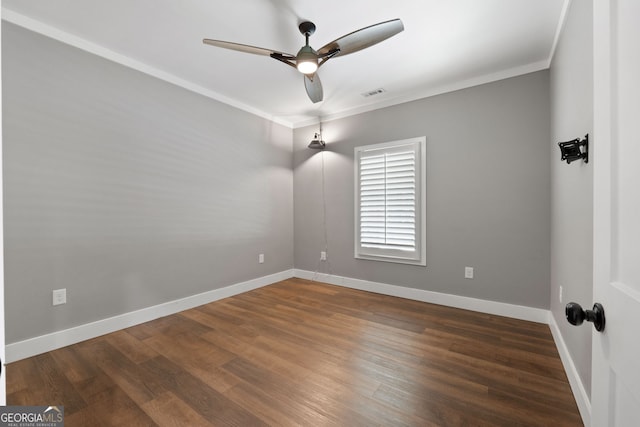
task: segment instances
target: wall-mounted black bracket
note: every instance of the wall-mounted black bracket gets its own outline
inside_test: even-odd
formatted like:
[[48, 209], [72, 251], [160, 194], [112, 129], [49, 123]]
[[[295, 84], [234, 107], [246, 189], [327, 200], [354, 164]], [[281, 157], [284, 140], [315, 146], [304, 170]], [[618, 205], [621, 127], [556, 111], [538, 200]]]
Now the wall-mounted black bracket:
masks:
[[566, 160], [568, 164], [576, 160], [583, 159], [586, 164], [589, 160], [588, 151], [589, 145], [588, 134], [581, 140], [578, 138], [570, 141], [562, 142], [558, 142], [561, 152], [561, 160], [564, 161]]

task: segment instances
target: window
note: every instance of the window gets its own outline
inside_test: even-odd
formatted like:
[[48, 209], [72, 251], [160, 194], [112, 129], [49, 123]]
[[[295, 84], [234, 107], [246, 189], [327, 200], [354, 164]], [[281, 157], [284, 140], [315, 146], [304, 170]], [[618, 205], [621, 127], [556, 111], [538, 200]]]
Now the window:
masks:
[[426, 241], [425, 232], [425, 190], [426, 137], [365, 146], [355, 148], [355, 258], [421, 265], [426, 265], [425, 245]]

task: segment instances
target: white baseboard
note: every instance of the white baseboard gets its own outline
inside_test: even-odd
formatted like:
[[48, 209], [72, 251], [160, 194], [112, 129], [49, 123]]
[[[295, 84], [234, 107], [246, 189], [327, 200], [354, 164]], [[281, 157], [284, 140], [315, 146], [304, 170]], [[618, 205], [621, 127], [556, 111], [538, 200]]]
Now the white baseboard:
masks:
[[548, 324], [550, 315], [548, 310], [492, 301], [430, 291], [350, 278], [295, 269], [294, 271], [295, 277], [319, 281], [335, 285], [382, 294], [430, 303], [459, 308], [474, 311], [541, 323]]
[[6, 363], [9, 363], [76, 343], [133, 326], [215, 301], [262, 287], [293, 277], [294, 269], [281, 272], [247, 281], [180, 299], [116, 316], [60, 331], [6, 345]]
[[566, 373], [575, 399], [585, 427], [591, 427], [591, 406], [590, 399], [587, 394], [579, 375], [576, 367], [560, 332], [559, 328], [553, 315], [549, 315], [549, 326]]

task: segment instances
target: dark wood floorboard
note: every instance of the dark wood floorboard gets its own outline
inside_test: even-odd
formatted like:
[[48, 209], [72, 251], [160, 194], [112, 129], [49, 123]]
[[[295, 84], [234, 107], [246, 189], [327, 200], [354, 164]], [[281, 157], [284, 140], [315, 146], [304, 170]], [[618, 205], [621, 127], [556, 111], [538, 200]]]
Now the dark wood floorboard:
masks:
[[7, 365], [7, 400], [10, 405], [64, 405], [66, 426], [325, 426], [583, 426], [548, 326], [544, 325], [348, 289], [300, 279], [292, 279]]

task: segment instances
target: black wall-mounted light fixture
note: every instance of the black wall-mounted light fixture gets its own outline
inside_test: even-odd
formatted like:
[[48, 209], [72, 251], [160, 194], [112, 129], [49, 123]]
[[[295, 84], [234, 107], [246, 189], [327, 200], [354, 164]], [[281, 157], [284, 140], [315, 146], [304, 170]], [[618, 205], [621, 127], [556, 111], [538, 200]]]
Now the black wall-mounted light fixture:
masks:
[[314, 139], [312, 140], [308, 146], [308, 148], [315, 149], [324, 149], [326, 144], [325, 143], [322, 139], [320, 134], [319, 133], [315, 133]]
[[324, 140], [322, 140], [322, 124], [320, 121], [319, 128], [319, 133], [315, 133], [314, 139], [312, 140], [308, 146], [308, 148], [315, 149], [319, 149], [321, 150], [325, 148], [326, 144]]
[[583, 159], [586, 164], [589, 160], [588, 151], [589, 145], [588, 138], [588, 134], [581, 140], [578, 138], [569, 141], [563, 142], [558, 142], [561, 152], [561, 161], [565, 161], [569, 164], [576, 160]]

